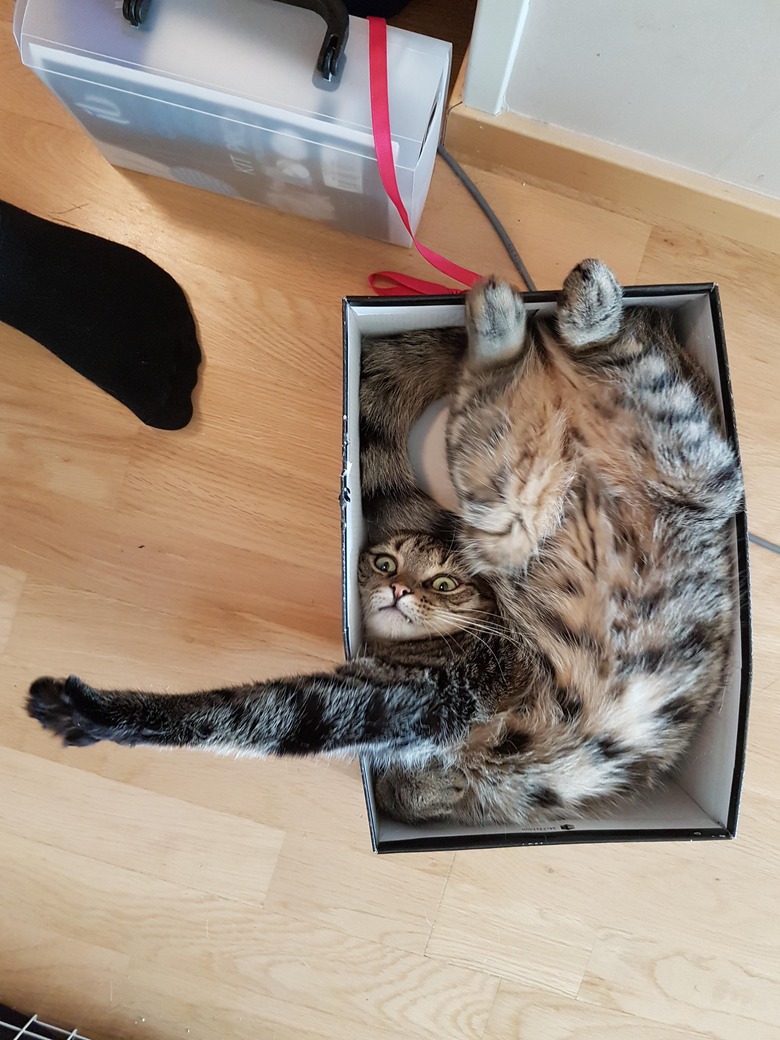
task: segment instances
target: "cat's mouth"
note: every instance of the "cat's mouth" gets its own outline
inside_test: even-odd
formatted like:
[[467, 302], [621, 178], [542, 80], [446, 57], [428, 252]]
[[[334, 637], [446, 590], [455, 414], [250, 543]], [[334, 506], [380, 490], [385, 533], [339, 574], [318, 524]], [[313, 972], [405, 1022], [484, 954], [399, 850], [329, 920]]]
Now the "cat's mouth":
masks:
[[374, 607], [365, 617], [366, 628], [369, 634], [377, 638], [395, 641], [421, 638], [426, 634], [418, 619], [408, 614], [400, 602], [396, 602]]

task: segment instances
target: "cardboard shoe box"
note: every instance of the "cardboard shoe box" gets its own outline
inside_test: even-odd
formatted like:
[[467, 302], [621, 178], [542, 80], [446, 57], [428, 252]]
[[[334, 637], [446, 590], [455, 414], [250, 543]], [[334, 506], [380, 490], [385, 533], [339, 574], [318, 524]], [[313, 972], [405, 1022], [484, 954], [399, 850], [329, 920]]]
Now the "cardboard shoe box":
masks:
[[[631, 804], [607, 818], [577, 818], [542, 827], [529, 828], [494, 826], [478, 828], [443, 824], [408, 826], [387, 818], [377, 809], [370, 766], [364, 762], [362, 769], [372, 844], [376, 852], [428, 851], [560, 843], [731, 838], [735, 836], [744, 763], [751, 668], [751, 643], [746, 515], [743, 511], [734, 519], [732, 539], [739, 607], [734, 626], [731, 678], [691, 746], [682, 765], [662, 789]], [[361, 506], [359, 451], [359, 397], [361, 345], [363, 337], [464, 324], [464, 305], [456, 296], [433, 297], [346, 298], [343, 307], [344, 353], [344, 423], [342, 493], [343, 628], [346, 656], [357, 653], [361, 643], [361, 617], [356, 560], [365, 545], [365, 528]], [[736, 445], [736, 429], [718, 291], [713, 284], [631, 287], [624, 291], [624, 307], [647, 304], [672, 310], [679, 341], [700, 361], [716, 388], [725, 430]], [[557, 293], [528, 293], [525, 298], [529, 311], [553, 312]]]

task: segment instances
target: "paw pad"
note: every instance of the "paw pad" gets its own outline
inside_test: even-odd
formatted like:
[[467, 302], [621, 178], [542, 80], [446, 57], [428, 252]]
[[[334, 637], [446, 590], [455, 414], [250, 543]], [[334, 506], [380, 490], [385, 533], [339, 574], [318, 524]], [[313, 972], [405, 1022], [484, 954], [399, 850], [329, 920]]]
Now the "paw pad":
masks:
[[81, 713], [77, 705], [83, 684], [77, 678], [59, 679], [48, 677], [42, 677], [33, 682], [30, 688], [26, 706], [28, 714], [39, 722], [43, 728], [61, 737], [64, 744], [82, 746], [94, 743], [98, 738], [88, 732], [86, 720]]

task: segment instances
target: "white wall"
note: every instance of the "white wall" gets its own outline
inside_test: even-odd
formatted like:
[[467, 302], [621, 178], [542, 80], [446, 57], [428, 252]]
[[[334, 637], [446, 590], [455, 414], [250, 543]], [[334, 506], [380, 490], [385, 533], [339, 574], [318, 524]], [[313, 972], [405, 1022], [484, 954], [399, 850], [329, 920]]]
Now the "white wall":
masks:
[[464, 101], [469, 106], [495, 115], [504, 108], [509, 79], [513, 72], [517, 50], [524, 26], [530, 0], [480, 0], [476, 11], [464, 86]]
[[[516, 13], [525, 15], [517, 45], [513, 50], [503, 98], [493, 96], [493, 112], [503, 107], [545, 123], [550, 123], [640, 152], [780, 199], [780, 0], [513, 0]], [[480, 0], [478, 24], [489, 25], [491, 8], [499, 0]], [[475, 34], [471, 52], [479, 67], [483, 48]], [[495, 42], [507, 39], [503, 28]], [[493, 83], [500, 80], [493, 68]]]

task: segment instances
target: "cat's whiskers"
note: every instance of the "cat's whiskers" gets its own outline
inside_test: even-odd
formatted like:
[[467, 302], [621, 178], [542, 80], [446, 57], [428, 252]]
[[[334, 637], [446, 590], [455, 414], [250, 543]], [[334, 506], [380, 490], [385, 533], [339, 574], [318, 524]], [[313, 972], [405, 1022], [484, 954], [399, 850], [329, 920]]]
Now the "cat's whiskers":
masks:
[[526, 649], [522, 641], [513, 637], [504, 627], [495, 626], [472, 618], [462, 618], [463, 627], [470, 630], [483, 632], [487, 635], [491, 635], [504, 640], [521, 653], [525, 655]]
[[426, 617], [423, 621], [424, 624], [431, 628], [436, 636], [443, 639], [453, 658], [456, 659], [457, 655], [454, 646], [454, 641], [450, 638], [448, 638], [448, 633], [443, 630], [440, 631], [433, 627], [430, 618]]
[[[488, 634], [500, 634], [496, 632], [492, 633], [485, 629], [480, 629], [480, 622], [475, 622], [464, 616], [460, 616], [459, 622], [463, 628], [469, 629], [471, 633], [491, 654], [495, 661], [502, 678], [506, 682], [506, 676], [504, 672], [500, 661], [496, 653], [487, 641], [476, 634], [477, 629], [484, 631]], [[451, 615], [442, 611], [440, 616], [449, 620]]]
[[[476, 609], [471, 611], [467, 614], [459, 615], [459, 623], [463, 624], [483, 626], [484, 630], [497, 635], [508, 635], [506, 624], [501, 616], [492, 612], [481, 611]], [[481, 618], [471, 616], [477, 614], [484, 614], [485, 617], [491, 618], [495, 618], [496, 622], [483, 621]]]
[[[498, 613], [475, 609], [465, 616], [465, 620], [473, 621], [477, 620], [481, 623], [488, 624], [492, 623], [497, 630], [506, 631], [506, 620]], [[495, 622], [484, 621], [479, 617], [474, 617], [471, 615], [480, 615], [487, 619], [495, 619]]]

